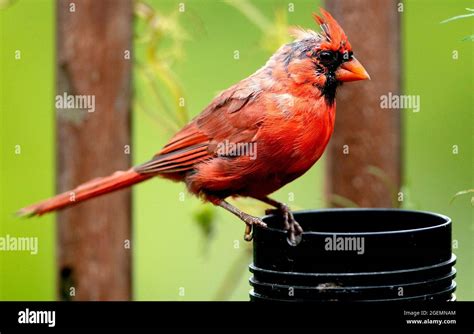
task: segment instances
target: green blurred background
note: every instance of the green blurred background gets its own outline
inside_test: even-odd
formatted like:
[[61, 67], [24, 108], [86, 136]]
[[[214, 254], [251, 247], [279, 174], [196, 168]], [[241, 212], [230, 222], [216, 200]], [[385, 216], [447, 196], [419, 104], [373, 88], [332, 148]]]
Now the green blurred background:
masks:
[[[401, 111], [403, 120], [403, 166], [405, 199], [403, 207], [440, 212], [452, 218], [458, 258], [457, 296], [459, 300], [474, 300], [474, 237], [473, 208], [470, 195], [459, 197], [450, 205], [450, 201], [455, 192], [473, 187], [473, 41], [462, 41], [463, 37], [472, 34], [472, 20], [466, 19], [440, 24], [442, 20], [463, 13], [465, 7], [472, 7], [472, 1], [432, 1], [410, 0], [405, 2], [402, 18], [402, 72], [403, 93], [421, 95], [421, 112]], [[46, 0], [18, 0], [0, 11], [0, 236], [38, 236], [39, 252], [37, 256], [19, 252], [0, 252], [0, 300], [55, 300], [55, 235], [54, 214], [29, 220], [19, 220], [12, 215], [19, 207], [54, 194], [54, 175], [55, 13], [55, 2]], [[243, 225], [225, 212], [206, 206], [186, 193], [184, 185], [157, 179], [134, 188], [133, 209], [133, 291], [135, 300], [211, 300], [215, 299], [248, 300], [247, 264], [250, 260], [249, 244], [242, 241]], [[177, 13], [180, 1], [160, 0], [147, 2], [152, 8], [179, 25], [187, 36], [175, 50], [172, 42], [165, 39], [162, 47], [175, 52], [176, 60], [169, 66], [185, 98], [185, 106], [190, 117], [199, 113], [219, 91], [247, 76], [263, 65], [270, 55], [271, 35], [264, 35], [257, 22], [250, 20], [234, 7], [223, 1], [186, 1], [187, 18], [182, 20]], [[146, 161], [167, 141], [173, 131], [162, 124], [165, 118], [173, 120], [161, 110], [151, 109], [158, 102], [141, 74], [140, 65], [146, 63], [145, 51], [147, 43], [143, 25], [137, 20], [135, 46], [133, 129], [132, 151], [135, 163]], [[324, 158], [310, 172], [277, 192], [276, 198], [289, 203], [294, 209], [324, 207], [323, 190]], [[315, 29], [310, 13], [319, 7], [317, 1], [292, 1], [295, 11], [282, 14], [289, 4], [286, 0], [253, 1], [254, 5], [268, 20]], [[262, 215], [262, 207], [244, 199], [240, 205]], [[15, 59], [15, 50], [21, 50], [21, 59]], [[453, 154], [453, 145], [459, 145], [459, 154]], [[21, 154], [15, 154], [16, 144], [21, 146]], [[458, 59], [452, 58], [453, 50], [458, 51]], [[381, 53], [381, 61], [386, 50], [373, 50]], [[233, 58], [237, 49], [240, 59]], [[0, 0], [0, 6], [7, 2]]]

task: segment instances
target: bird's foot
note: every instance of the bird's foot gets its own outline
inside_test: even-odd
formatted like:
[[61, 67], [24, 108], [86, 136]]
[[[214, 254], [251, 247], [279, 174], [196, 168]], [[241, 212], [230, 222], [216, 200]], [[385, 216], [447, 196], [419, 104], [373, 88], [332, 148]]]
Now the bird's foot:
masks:
[[268, 226], [259, 218], [242, 212], [241, 219], [244, 221], [246, 225], [244, 237], [245, 242], [246, 241], [250, 241], [253, 239], [252, 230], [253, 226], [259, 226], [264, 227], [264, 228]]
[[281, 203], [277, 209], [270, 209], [266, 210], [266, 214], [280, 214], [283, 218], [284, 228], [288, 233], [287, 242], [292, 246], [297, 246], [301, 242], [303, 230], [299, 223], [295, 220], [294, 216], [289, 207], [285, 204]]
[[228, 211], [239, 217], [246, 225], [244, 239], [247, 241], [251, 241], [253, 238], [252, 233], [252, 229], [255, 224], [264, 228], [268, 226], [259, 218], [248, 214], [242, 211], [226, 201], [222, 199], [216, 198], [208, 195], [208, 200], [217, 205], [222, 207]]

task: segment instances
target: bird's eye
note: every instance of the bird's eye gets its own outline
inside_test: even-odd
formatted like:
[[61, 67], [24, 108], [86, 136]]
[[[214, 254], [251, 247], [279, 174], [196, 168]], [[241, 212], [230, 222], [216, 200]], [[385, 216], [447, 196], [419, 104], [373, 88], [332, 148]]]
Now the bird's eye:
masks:
[[334, 52], [330, 51], [321, 51], [319, 54], [319, 59], [323, 61], [334, 61], [336, 58], [336, 54]]

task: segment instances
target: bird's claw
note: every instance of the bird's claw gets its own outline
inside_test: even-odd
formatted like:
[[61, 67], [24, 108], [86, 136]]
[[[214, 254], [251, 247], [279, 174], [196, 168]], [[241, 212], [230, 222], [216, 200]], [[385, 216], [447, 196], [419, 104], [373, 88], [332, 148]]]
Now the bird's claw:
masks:
[[287, 242], [292, 246], [297, 246], [301, 242], [302, 238], [303, 229], [295, 219], [293, 214], [287, 205], [281, 204], [280, 208], [274, 209], [270, 209], [266, 210], [266, 214], [280, 214], [283, 218], [284, 228], [288, 233]]
[[246, 225], [244, 237], [245, 242], [246, 241], [252, 241], [253, 237], [252, 230], [254, 225], [255, 226], [260, 226], [266, 228], [267, 224], [265, 223], [259, 218], [252, 216], [248, 215], [243, 217], [242, 217]]

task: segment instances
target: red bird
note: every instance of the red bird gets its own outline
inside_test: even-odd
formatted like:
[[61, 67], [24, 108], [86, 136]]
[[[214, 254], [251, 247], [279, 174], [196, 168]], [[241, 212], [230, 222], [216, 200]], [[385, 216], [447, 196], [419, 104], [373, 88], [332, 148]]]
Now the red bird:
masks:
[[321, 9], [322, 17], [313, 15], [322, 28], [322, 33], [299, 29], [294, 31], [296, 40], [281, 47], [260, 70], [218, 95], [206, 109], [175, 135], [150, 161], [125, 171], [119, 171], [109, 176], [92, 180], [74, 189], [20, 210], [19, 215], [39, 215], [56, 210], [159, 176], [175, 181], [183, 181], [190, 192], [237, 215], [246, 224], [245, 239], [251, 240], [252, 225], [266, 226], [263, 221], [240, 210], [225, 200], [229, 197], [252, 197], [276, 207], [275, 211], [283, 216], [290, 244], [297, 244], [301, 238], [302, 229], [287, 206], [268, 197], [271, 193], [304, 174], [322, 155], [333, 132], [335, 119], [335, 101], [336, 89], [342, 82], [369, 79], [369, 75], [353, 55], [351, 46], [343, 30], [329, 13]]

